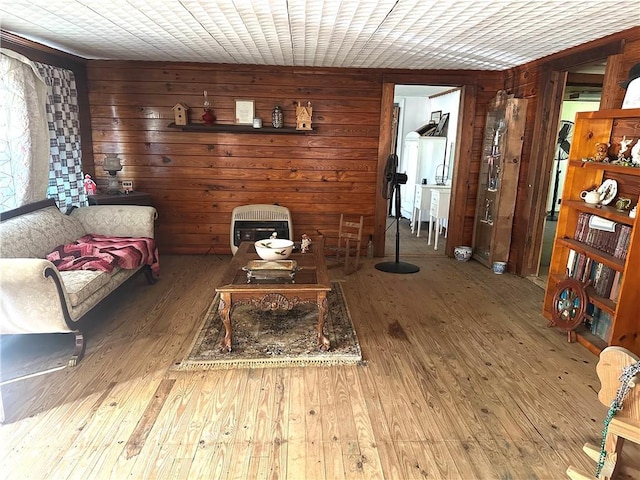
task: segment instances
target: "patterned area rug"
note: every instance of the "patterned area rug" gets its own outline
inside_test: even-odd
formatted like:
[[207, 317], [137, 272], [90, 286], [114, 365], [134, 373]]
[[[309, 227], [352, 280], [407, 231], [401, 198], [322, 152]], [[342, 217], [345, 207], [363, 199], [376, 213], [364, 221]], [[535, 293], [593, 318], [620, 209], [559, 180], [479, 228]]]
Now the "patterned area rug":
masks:
[[224, 328], [218, 314], [218, 295], [214, 298], [187, 356], [179, 364], [175, 365], [174, 370], [202, 370], [226, 368], [250, 368], [327, 365], [362, 364], [361, 351], [345, 300], [341, 284], [333, 281], [331, 291], [328, 295], [328, 310], [324, 328], [325, 334], [332, 344], [330, 350], [325, 352], [319, 351], [316, 344], [316, 330], [318, 314], [317, 305], [305, 304], [294, 307], [291, 311], [262, 311], [248, 305], [239, 305], [234, 308], [231, 315], [233, 331], [233, 344], [231, 353], [222, 353], [219, 347], [220, 341], [224, 336]]

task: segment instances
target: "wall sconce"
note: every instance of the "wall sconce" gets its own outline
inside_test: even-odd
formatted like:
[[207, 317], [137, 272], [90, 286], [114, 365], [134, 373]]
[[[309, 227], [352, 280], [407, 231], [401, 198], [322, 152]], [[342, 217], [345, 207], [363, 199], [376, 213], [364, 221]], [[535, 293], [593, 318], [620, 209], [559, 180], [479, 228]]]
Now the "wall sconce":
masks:
[[116, 176], [117, 172], [123, 169], [120, 158], [118, 158], [117, 154], [107, 154], [103, 164], [103, 170], [107, 171], [110, 175], [108, 179], [108, 194], [119, 194], [118, 181]]

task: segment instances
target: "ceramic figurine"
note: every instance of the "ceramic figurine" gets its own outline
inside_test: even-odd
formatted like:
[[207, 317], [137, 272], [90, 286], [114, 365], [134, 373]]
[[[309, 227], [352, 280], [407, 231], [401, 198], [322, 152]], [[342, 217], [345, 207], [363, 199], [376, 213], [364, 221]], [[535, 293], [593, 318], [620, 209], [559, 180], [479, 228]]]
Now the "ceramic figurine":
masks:
[[609, 160], [608, 156], [607, 155], [610, 144], [608, 143], [607, 143], [600, 142], [596, 143], [596, 152], [594, 157], [594, 161], [599, 162], [608, 162]]
[[301, 253], [306, 253], [310, 250], [309, 249], [312, 242], [311, 238], [306, 234], [302, 234], [301, 247]]
[[84, 185], [85, 191], [87, 195], [95, 195], [97, 192], [97, 186], [95, 182], [92, 179], [91, 175], [87, 174], [86, 173], [84, 181]]
[[640, 139], [638, 139], [638, 140], [634, 146], [631, 150], [631, 161], [634, 166], [640, 166]]
[[625, 161], [625, 155], [624, 155], [628, 149], [630, 144], [633, 142], [633, 139], [629, 140], [626, 139], [626, 136], [623, 136], [623, 138], [620, 142], [620, 149], [618, 155], [618, 161]]

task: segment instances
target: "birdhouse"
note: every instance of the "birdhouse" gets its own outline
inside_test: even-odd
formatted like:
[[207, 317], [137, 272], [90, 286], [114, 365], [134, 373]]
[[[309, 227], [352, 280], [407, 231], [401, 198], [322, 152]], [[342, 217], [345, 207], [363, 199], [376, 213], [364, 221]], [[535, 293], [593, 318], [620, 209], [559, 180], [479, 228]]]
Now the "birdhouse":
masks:
[[187, 125], [188, 121], [187, 113], [189, 109], [189, 107], [181, 103], [177, 103], [172, 109], [174, 112], [174, 121], [176, 125], [184, 126]]
[[307, 102], [307, 106], [302, 106], [298, 101], [296, 109], [296, 130], [312, 130], [312, 124], [311, 120], [312, 116], [312, 109], [311, 102]]

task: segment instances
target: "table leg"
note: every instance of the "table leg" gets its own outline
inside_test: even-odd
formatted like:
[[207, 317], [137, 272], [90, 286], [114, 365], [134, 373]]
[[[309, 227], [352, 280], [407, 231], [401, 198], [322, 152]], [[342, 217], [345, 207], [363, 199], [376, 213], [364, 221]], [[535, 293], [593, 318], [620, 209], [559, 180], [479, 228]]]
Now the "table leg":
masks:
[[328, 338], [324, 335], [323, 329], [325, 320], [325, 316], [328, 308], [326, 294], [326, 292], [319, 292], [317, 298], [318, 312], [317, 339], [318, 348], [323, 351], [329, 350], [330, 346], [330, 342]]
[[422, 209], [418, 209], [418, 220], [417, 233], [417, 237], [420, 237], [420, 232], [422, 220]]
[[437, 217], [434, 219], [436, 224], [434, 240], [434, 250], [437, 250], [438, 246], [438, 238], [440, 234], [440, 219]]
[[232, 346], [232, 330], [230, 318], [231, 306], [231, 293], [221, 293], [218, 310], [225, 329], [225, 337], [221, 340], [220, 345], [221, 350], [224, 351], [231, 352]]
[[429, 218], [428, 240], [428, 241], [427, 245], [431, 245], [431, 239], [433, 227], [433, 221], [432, 223], [433, 218], [430, 213]]

